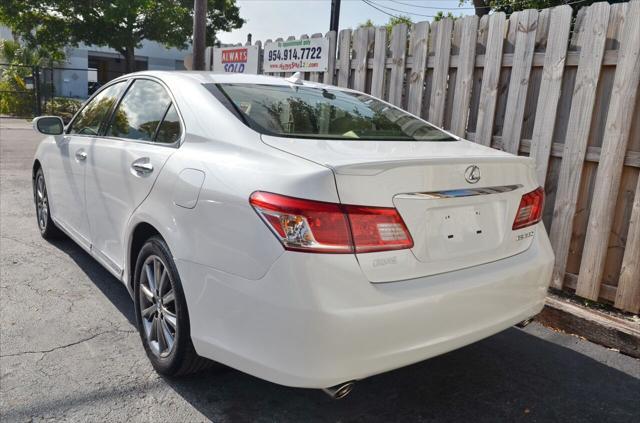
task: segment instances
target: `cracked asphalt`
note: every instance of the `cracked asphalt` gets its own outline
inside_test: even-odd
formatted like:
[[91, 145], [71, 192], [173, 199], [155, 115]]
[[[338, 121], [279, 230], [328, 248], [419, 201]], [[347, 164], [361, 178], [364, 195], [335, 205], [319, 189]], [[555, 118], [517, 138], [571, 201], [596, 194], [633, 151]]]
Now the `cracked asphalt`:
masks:
[[534, 323], [523, 330], [513, 328], [465, 348], [411, 366], [360, 381], [351, 396], [341, 401], [332, 401], [320, 391], [281, 387], [225, 367], [179, 379], [160, 378], [148, 363], [134, 325], [133, 305], [125, 288], [86, 253], [68, 239], [50, 243], [41, 239], [37, 230], [32, 199], [30, 175], [33, 154], [41, 136], [32, 131], [29, 122], [0, 117], [0, 418], [3, 422], [26, 421], [151, 421], [156, 422], [243, 421], [555, 421], [640, 422], [640, 362], [577, 337], [555, 332]]

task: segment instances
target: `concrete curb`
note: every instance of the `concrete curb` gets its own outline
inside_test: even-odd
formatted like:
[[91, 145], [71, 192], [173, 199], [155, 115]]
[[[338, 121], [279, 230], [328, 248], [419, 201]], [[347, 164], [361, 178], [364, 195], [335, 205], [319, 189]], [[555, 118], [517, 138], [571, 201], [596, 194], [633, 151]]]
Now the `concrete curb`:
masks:
[[535, 320], [546, 326], [583, 337], [595, 343], [618, 350], [623, 353], [640, 359], [640, 323], [635, 323], [628, 320], [609, 315], [596, 310], [578, 305], [551, 294], [547, 297], [545, 307]]

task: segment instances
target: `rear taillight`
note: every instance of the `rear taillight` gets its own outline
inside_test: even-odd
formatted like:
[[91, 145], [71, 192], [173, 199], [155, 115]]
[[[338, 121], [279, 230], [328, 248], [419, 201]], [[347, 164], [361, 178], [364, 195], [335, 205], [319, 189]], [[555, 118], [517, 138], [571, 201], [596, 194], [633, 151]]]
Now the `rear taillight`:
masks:
[[265, 192], [254, 192], [250, 198], [250, 203], [278, 238], [286, 249], [290, 250], [323, 253], [360, 253], [411, 248], [414, 244], [402, 219], [395, 208], [388, 208], [353, 206], [299, 199]]
[[513, 223], [512, 230], [515, 230], [536, 224], [541, 220], [544, 206], [544, 201], [545, 195], [542, 187], [538, 187], [537, 189], [523, 195], [522, 197]]

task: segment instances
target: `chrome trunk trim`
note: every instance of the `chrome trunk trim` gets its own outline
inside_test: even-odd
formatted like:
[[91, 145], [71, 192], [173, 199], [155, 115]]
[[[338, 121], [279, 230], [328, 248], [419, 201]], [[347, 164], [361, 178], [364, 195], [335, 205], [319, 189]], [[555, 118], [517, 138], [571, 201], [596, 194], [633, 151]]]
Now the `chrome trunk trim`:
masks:
[[450, 198], [469, 197], [483, 195], [499, 194], [513, 191], [523, 187], [520, 183], [515, 185], [511, 185], [477, 188], [465, 188], [461, 189], [427, 192], [407, 193], [396, 195], [396, 198], [418, 199], [443, 199]]

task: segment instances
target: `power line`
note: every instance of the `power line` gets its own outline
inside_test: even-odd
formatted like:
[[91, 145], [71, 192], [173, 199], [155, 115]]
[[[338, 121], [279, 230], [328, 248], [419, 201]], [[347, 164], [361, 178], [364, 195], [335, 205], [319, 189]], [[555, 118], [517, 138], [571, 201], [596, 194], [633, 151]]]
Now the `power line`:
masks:
[[[386, 11], [381, 8], [401, 13], [403, 15], [412, 15], [430, 18], [435, 18], [438, 16], [417, 13], [394, 8], [377, 3], [374, 3], [373, 0], [361, 0], [366, 4], [375, 9], [387, 15], [398, 19], [400, 16], [395, 15]], [[408, 6], [417, 7], [434, 10], [440, 10], [444, 9], [453, 10], [474, 10], [477, 8], [462, 8], [454, 9], [433, 7], [431, 6], [411, 5], [395, 0], [387, 0], [398, 4], [402, 4]], [[562, 5], [572, 5], [585, 2], [587, 0], [578, 0], [569, 2], [565, 1]], [[517, 6], [521, 6], [527, 4], [527, 0], [522, 2], [515, 2], [510, 5]], [[481, 6], [476, 9], [492, 9], [492, 6]], [[544, 9], [535, 9], [539, 11]], [[511, 14], [506, 15], [510, 16]]]
[[[408, 3], [398, 1], [394, 0], [387, 0], [394, 3], [411, 7], [419, 8], [424, 9], [435, 10], [439, 11], [443, 9], [452, 10], [475, 10], [475, 8], [473, 7], [450, 7], [452, 8], [446, 7], [438, 7], [430, 6], [416, 5]], [[452, 0], [455, 1], [460, 1], [458, 0]], [[489, 8], [491, 7], [486, 7]]]
[[379, 8], [380, 7], [397, 12], [399, 12], [405, 15], [412, 15], [430, 18], [434, 18], [437, 16], [432, 15], [428, 15], [410, 12], [402, 10], [391, 8], [392, 7], [382, 5], [378, 3], [374, 3], [370, 0], [361, 0], [366, 4], [392, 17], [399, 18], [399, 17], [385, 11]]
[[365, 0], [361, 0], [362, 2], [375, 9], [389, 16], [394, 18], [399, 19], [399, 16], [394, 15], [383, 10], [370, 3], [369, 3]]

